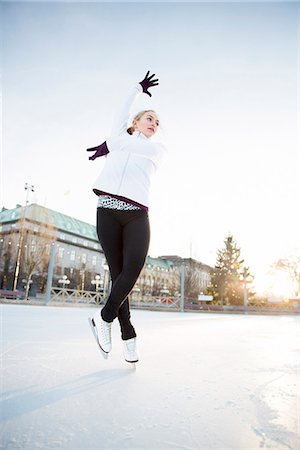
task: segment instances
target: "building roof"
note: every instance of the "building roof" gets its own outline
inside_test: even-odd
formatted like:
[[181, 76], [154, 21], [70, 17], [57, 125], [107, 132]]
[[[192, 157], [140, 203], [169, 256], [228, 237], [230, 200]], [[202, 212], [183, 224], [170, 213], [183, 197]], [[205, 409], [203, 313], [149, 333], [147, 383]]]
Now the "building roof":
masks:
[[154, 258], [149, 256], [147, 256], [146, 260], [146, 264], [151, 266], [154, 267], [159, 267], [162, 269], [168, 270], [173, 267], [173, 262], [168, 260], [163, 260], [158, 258]]
[[199, 268], [209, 272], [212, 270], [212, 267], [208, 265], [196, 260], [192, 258], [183, 258], [177, 255], [164, 255], [158, 257], [163, 260], [168, 260], [177, 266], [182, 264], [180, 263], [184, 262], [186, 265], [187, 263], [189, 264], [193, 263]]
[[[27, 206], [26, 211], [25, 218], [29, 221], [52, 225], [59, 230], [65, 232], [70, 233], [93, 240], [98, 241], [96, 229], [94, 225], [90, 224], [61, 213], [33, 203], [33, 204]], [[21, 219], [25, 207], [18, 205], [13, 209], [3, 209], [0, 213], [0, 223], [16, 222]]]

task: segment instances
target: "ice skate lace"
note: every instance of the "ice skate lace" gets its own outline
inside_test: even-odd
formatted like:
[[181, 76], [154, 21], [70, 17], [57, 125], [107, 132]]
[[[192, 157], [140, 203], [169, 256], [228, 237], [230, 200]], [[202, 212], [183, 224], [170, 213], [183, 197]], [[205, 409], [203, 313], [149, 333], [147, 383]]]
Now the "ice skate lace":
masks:
[[111, 341], [111, 325], [110, 323], [106, 323], [103, 321], [100, 327], [101, 337], [105, 344], [109, 344]]

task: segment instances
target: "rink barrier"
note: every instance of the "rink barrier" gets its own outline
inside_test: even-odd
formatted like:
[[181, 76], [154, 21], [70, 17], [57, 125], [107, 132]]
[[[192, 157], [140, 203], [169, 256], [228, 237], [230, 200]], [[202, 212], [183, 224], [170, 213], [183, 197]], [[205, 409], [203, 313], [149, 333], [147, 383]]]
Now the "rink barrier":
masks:
[[56, 303], [63, 304], [82, 304], [95, 305], [99, 305], [104, 303], [104, 299], [102, 294], [100, 293], [97, 294], [95, 291], [91, 291], [70, 289], [58, 288], [52, 287], [51, 290], [50, 300], [50, 304]]
[[145, 299], [140, 298], [136, 298], [130, 299], [130, 304], [132, 308], [139, 309], [146, 309], [165, 310], [169, 310], [180, 311], [180, 297], [164, 297], [160, 298], [156, 297], [150, 297]]
[[[105, 301], [102, 294], [94, 291], [85, 291], [52, 287], [50, 300], [47, 304], [45, 294], [41, 294], [27, 299], [13, 299], [0, 295], [0, 304], [41, 305], [57, 306], [61, 305], [70, 306], [93, 306], [104, 305]], [[184, 312], [204, 313], [243, 314], [296, 314], [300, 314], [300, 305], [293, 305], [291, 304], [278, 306], [277, 303], [271, 306], [267, 305], [263, 306], [249, 306], [245, 307], [241, 305], [193, 304], [185, 301]], [[137, 309], [171, 311], [180, 311], [180, 297], [165, 297], [161, 298], [157, 297], [135, 298], [130, 296], [130, 304], [132, 308]]]

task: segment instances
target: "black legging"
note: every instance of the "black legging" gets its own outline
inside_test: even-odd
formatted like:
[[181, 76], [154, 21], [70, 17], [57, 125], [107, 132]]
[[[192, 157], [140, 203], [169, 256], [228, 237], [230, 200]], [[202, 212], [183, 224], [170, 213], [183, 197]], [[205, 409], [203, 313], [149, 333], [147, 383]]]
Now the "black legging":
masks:
[[148, 213], [142, 209], [138, 210], [117, 210], [99, 207], [97, 210], [97, 234], [109, 267], [112, 281], [112, 288], [106, 303], [101, 312], [102, 319], [108, 322], [112, 322], [117, 316], [120, 323], [122, 339], [125, 340], [136, 337], [135, 330], [130, 321], [130, 316], [128, 296], [134, 286], [139, 275], [144, 265], [149, 246], [150, 236], [150, 230]]

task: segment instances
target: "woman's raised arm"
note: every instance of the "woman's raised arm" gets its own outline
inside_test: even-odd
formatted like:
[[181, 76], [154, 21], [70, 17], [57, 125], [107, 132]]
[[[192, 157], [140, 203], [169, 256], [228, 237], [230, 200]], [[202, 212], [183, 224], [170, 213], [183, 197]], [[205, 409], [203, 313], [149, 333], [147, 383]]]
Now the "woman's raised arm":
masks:
[[[153, 79], [154, 75], [149, 76], [150, 72], [149, 70], [143, 80], [135, 85], [128, 94], [121, 105], [117, 114], [115, 118], [110, 136], [111, 137], [122, 134], [122, 133], [127, 131], [128, 123], [130, 112], [131, 107], [135, 99], [140, 93], [144, 92], [151, 97], [152, 95], [148, 89], [159, 84], [157, 79]], [[98, 146], [91, 148], [87, 149], [87, 151], [92, 151], [95, 153], [88, 160], [94, 160], [97, 158], [108, 154], [109, 150], [107, 146], [107, 140]]]
[[130, 91], [122, 103], [116, 116], [112, 127], [111, 136], [118, 135], [122, 133], [127, 131], [128, 126], [128, 122], [130, 115], [130, 110], [133, 103], [136, 98], [139, 94], [143, 92], [147, 94], [151, 97], [151, 94], [148, 90], [150, 87], [158, 85], [158, 79], [152, 79], [156, 74], [149, 75], [150, 73], [149, 70], [143, 80], [135, 85]]

